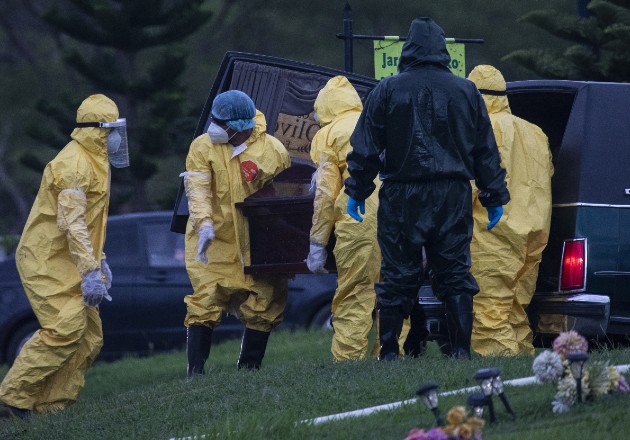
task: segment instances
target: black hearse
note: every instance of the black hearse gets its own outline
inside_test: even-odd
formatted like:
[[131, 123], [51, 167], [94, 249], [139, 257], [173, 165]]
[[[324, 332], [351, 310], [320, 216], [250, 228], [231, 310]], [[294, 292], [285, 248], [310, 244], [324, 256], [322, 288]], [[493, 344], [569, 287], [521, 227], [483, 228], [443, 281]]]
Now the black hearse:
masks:
[[[630, 168], [630, 123], [625, 115], [630, 103], [630, 84], [535, 80], [508, 83], [508, 97], [513, 113], [540, 126], [549, 138], [555, 169], [553, 180], [553, 212], [549, 244], [543, 255], [536, 293], [527, 311], [538, 338], [572, 328], [591, 338], [630, 334], [630, 248], [630, 178], [626, 177]], [[308, 254], [313, 194], [309, 191], [310, 175], [315, 170], [308, 153], [311, 139], [317, 128], [313, 115], [313, 104], [319, 90], [335, 75], [347, 75], [363, 99], [376, 83], [374, 79], [334, 69], [272, 57], [228, 51], [213, 85], [194, 136], [204, 133], [208, 125], [211, 103], [216, 94], [229, 89], [239, 89], [250, 95], [267, 119], [267, 131], [280, 139], [290, 152], [294, 165], [278, 177], [268, 186], [238, 205], [249, 219], [252, 261], [244, 270], [249, 273], [308, 273], [304, 260]], [[422, 286], [420, 298], [429, 318], [429, 327], [435, 339], [445, 337], [442, 304], [433, 297], [429, 286]], [[187, 203], [181, 187], [172, 221], [172, 230], [184, 232], [187, 215]], [[334, 269], [334, 261], [330, 260], [329, 267]]]

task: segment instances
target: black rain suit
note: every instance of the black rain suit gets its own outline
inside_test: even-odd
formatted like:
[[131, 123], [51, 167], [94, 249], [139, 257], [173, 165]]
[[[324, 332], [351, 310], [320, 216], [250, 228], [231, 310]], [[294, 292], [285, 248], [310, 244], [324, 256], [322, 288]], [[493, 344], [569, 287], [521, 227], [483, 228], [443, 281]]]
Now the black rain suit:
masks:
[[500, 206], [509, 202], [509, 194], [504, 181], [505, 171], [500, 165], [500, 157], [484, 102], [473, 83], [451, 73], [447, 67], [450, 61], [443, 30], [428, 17], [413, 20], [401, 57], [398, 74], [381, 80], [370, 94], [351, 139], [353, 150], [348, 154], [347, 161], [351, 177], [345, 181], [346, 192], [356, 200], [365, 200], [375, 189], [373, 180], [379, 171], [383, 184], [379, 193], [378, 240], [382, 253], [382, 282], [376, 284], [378, 308], [399, 308], [406, 317], [415, 303], [422, 279], [422, 247], [425, 247], [435, 295], [440, 299], [463, 294], [475, 295], [480, 289], [470, 272], [470, 244], [473, 226], [471, 184], [473, 178], [481, 192], [479, 199], [485, 207]]

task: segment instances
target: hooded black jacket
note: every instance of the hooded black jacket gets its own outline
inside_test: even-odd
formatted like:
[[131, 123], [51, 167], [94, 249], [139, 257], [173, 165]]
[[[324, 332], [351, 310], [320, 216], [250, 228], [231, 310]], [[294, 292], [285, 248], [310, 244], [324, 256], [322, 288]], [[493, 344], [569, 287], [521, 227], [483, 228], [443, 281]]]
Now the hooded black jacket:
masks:
[[383, 79], [371, 92], [351, 139], [353, 149], [346, 159], [351, 177], [345, 181], [346, 193], [357, 200], [365, 200], [375, 189], [373, 181], [378, 172], [383, 181], [410, 181], [440, 179], [474, 179], [480, 191], [480, 201], [485, 207], [505, 205], [510, 199], [504, 180], [506, 171], [500, 166], [500, 158], [492, 128], [483, 99], [473, 83], [451, 73], [447, 66], [450, 62], [443, 31], [431, 18], [420, 18], [413, 21], [402, 51], [398, 74]]

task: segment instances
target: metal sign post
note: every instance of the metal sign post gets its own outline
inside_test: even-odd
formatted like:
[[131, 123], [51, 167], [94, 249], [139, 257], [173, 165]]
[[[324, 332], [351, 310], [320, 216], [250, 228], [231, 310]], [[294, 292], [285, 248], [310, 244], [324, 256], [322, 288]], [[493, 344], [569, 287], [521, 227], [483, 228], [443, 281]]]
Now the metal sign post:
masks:
[[[377, 41], [382, 40], [393, 42], [404, 42], [408, 38], [399, 36], [371, 35], [353, 34], [352, 27], [353, 22], [352, 17], [352, 11], [349, 2], [347, 1], [344, 8], [343, 17], [343, 32], [336, 35], [339, 39], [344, 39], [344, 61], [345, 71], [349, 72], [353, 72], [353, 40], [356, 39]], [[446, 38], [447, 45], [460, 44], [480, 44], [484, 43], [484, 39], [456, 38]], [[457, 70], [457, 66], [450, 66], [452, 70]], [[448, 51], [452, 54], [451, 50]]]

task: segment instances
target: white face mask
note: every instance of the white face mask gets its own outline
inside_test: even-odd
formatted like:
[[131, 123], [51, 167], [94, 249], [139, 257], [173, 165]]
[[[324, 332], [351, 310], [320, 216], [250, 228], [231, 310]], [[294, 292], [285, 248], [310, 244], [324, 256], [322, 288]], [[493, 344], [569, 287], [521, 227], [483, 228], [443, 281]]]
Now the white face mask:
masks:
[[212, 142], [216, 144], [223, 143], [228, 143], [231, 139], [231, 138], [235, 136], [237, 132], [236, 132], [230, 137], [227, 131], [215, 123], [213, 121], [208, 128], [207, 132]]
[[120, 133], [116, 129], [112, 129], [109, 134], [107, 138], [107, 150], [110, 155], [115, 153], [119, 150], [122, 140]]

